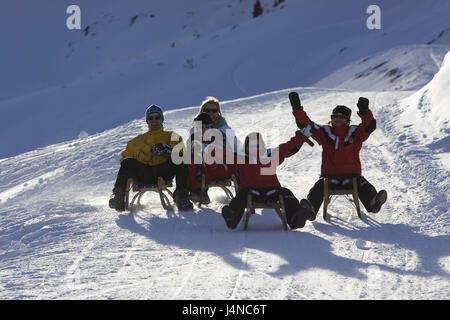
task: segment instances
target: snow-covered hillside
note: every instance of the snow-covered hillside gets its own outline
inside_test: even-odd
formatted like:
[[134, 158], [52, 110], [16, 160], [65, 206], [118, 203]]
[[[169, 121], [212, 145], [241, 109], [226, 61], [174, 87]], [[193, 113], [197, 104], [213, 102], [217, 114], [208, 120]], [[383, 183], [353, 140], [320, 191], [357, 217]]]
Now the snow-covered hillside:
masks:
[[[389, 194], [389, 201], [378, 215], [367, 215], [360, 221], [351, 205], [343, 199], [337, 199], [330, 208], [331, 220], [326, 222], [321, 218], [300, 230], [284, 232], [275, 213], [265, 209], [262, 215], [252, 217], [248, 231], [242, 231], [242, 224], [234, 231], [228, 230], [219, 212], [226, 201], [221, 191], [213, 191], [213, 201], [210, 206], [185, 213], [167, 212], [161, 208], [157, 195], [145, 195], [144, 207], [130, 215], [119, 215], [106, 206], [118, 167], [119, 153], [130, 138], [145, 130], [146, 124], [140, 119], [82, 140], [69, 141], [0, 161], [0, 209], [2, 213], [0, 237], [0, 272], [1, 298], [166, 299], [407, 299], [450, 299], [450, 265], [448, 199], [449, 174], [430, 153], [429, 147], [419, 140], [414, 140], [395, 125], [401, 115], [392, 103], [409, 94], [400, 92], [367, 92], [310, 88], [296, 88], [312, 118], [319, 122], [327, 121], [331, 109], [338, 101], [353, 108], [359, 96], [367, 96], [380, 126], [362, 149], [363, 173], [377, 188], [385, 188]], [[261, 131], [270, 146], [285, 141], [296, 129], [287, 98], [289, 89], [231, 101], [222, 104], [224, 115], [240, 137], [251, 131]], [[280, 167], [278, 171], [281, 183], [293, 190], [297, 197], [304, 198], [320, 172], [320, 148], [304, 146], [301, 151]], [[196, 108], [181, 108], [166, 113], [167, 128], [186, 133]]]
[[421, 133], [418, 138], [433, 144], [437, 149], [439, 144], [446, 152], [450, 151], [448, 144], [448, 138], [450, 131], [449, 93], [450, 83], [450, 53], [447, 53], [440, 69], [429, 83], [412, 95], [402, 101], [405, 111], [399, 124], [404, 126], [407, 125], [413, 125], [417, 131]]
[[315, 84], [315, 86], [324, 87], [336, 87], [348, 89], [359, 90], [393, 91], [394, 90], [417, 90], [430, 81], [430, 80], [440, 68], [444, 55], [448, 52], [450, 46], [434, 45], [420, 45], [414, 46], [410, 45], [408, 46], [398, 46], [363, 58], [350, 64], [326, 77]]
[[[365, 29], [367, 1], [285, 1], [275, 8], [272, 1], [263, 1], [264, 14], [254, 20], [251, 16], [253, 1], [128, 1], [79, 1], [85, 31], [65, 30], [65, 3], [41, 0], [25, 6], [18, 1], [0, 1], [0, 24], [14, 27], [0, 28], [7, 50], [0, 50], [2, 65], [0, 76], [0, 110], [3, 121], [0, 130], [0, 257], [0, 299], [450, 299], [449, 132], [450, 42], [449, 1], [381, 1], [382, 30]], [[107, 205], [119, 166], [120, 153], [130, 139], [148, 129], [142, 115], [150, 102], [165, 106], [165, 127], [186, 137], [201, 100], [209, 94], [219, 97], [223, 114], [240, 139], [252, 131], [260, 131], [269, 147], [285, 141], [297, 130], [287, 95], [297, 90], [310, 117], [319, 124], [327, 122], [332, 109], [340, 103], [353, 109], [352, 123], [359, 124], [356, 103], [360, 96], [368, 97], [378, 128], [365, 143], [361, 152], [363, 175], [378, 189], [387, 189], [389, 199], [378, 214], [363, 213], [363, 220], [358, 219], [352, 204], [340, 197], [329, 206], [330, 221], [319, 218], [298, 230], [283, 231], [278, 216], [268, 208], [251, 218], [248, 231], [227, 229], [219, 211], [227, 202], [223, 191], [211, 189], [211, 205], [183, 213], [163, 210], [157, 194], [146, 194], [133, 214], [118, 214]], [[306, 145], [277, 169], [279, 180], [300, 199], [305, 197], [320, 174], [321, 147]]]
[[[273, 8], [274, 0], [263, 0], [264, 14], [252, 19], [254, 1], [228, 0], [171, 0], [141, 1], [105, 0], [97, 1], [81, 0], [76, 2], [81, 8], [82, 30], [66, 29], [66, 3], [55, 0], [41, 0], [25, 5], [14, 0], [6, 0], [0, 4], [0, 35], [3, 42], [0, 58], [3, 62], [0, 74], [0, 112], [5, 120], [0, 128], [0, 159], [51, 144], [76, 138], [81, 131], [94, 134], [138, 118], [145, 106], [155, 102], [169, 109], [197, 105], [209, 94], [223, 100], [235, 99], [291, 87], [313, 85], [349, 64], [373, 57], [360, 66], [377, 67], [372, 62], [386, 51], [390, 62], [380, 69], [390, 82], [383, 86], [377, 78], [377, 88], [412, 90], [419, 74], [421, 85], [429, 81], [436, 70], [435, 59], [426, 59], [427, 52], [420, 55], [418, 66], [414, 60], [418, 45], [431, 46], [421, 50], [436, 53], [437, 63], [450, 44], [448, 15], [450, 2], [446, 0], [422, 1], [418, 0], [378, 1], [382, 19], [380, 31], [366, 28], [367, 7], [373, 3], [368, 0], [321, 1], [287, 0]], [[400, 46], [408, 53], [410, 45], [414, 53], [392, 60], [390, 48]], [[328, 88], [343, 83], [341, 78], [325, 82]], [[376, 90], [367, 82], [362, 82], [363, 89]], [[362, 69], [354, 71], [364, 77], [369, 73]]]

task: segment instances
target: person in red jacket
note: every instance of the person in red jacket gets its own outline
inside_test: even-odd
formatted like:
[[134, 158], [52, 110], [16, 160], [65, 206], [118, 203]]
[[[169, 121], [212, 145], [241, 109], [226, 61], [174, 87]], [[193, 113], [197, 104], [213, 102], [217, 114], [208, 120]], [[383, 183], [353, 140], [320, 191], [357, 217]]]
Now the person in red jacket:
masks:
[[238, 172], [239, 180], [239, 192], [231, 201], [229, 205], [222, 207], [222, 215], [229, 229], [235, 229], [242, 217], [247, 204], [247, 197], [251, 193], [255, 202], [268, 202], [277, 201], [280, 194], [283, 196], [285, 204], [287, 222], [291, 229], [301, 228], [304, 226], [307, 219], [311, 219], [314, 214], [314, 209], [311, 203], [306, 199], [299, 201], [290, 190], [281, 186], [276, 174], [276, 167], [283, 162], [286, 158], [291, 156], [298, 152], [307, 138], [298, 131], [288, 142], [281, 144], [275, 149], [266, 149], [262, 136], [258, 133], [252, 133], [247, 136], [244, 144], [245, 154], [238, 154], [237, 164], [233, 168]]
[[366, 180], [361, 174], [362, 173], [359, 155], [363, 143], [376, 128], [376, 121], [372, 113], [369, 109], [369, 99], [360, 96], [357, 105], [359, 110], [358, 114], [362, 121], [359, 125], [350, 125], [351, 109], [343, 105], [339, 105], [334, 108], [331, 115], [331, 125], [319, 125], [313, 122], [308, 116], [301, 105], [299, 109], [293, 111], [297, 124], [305, 136], [311, 137], [319, 143], [322, 147], [322, 161], [320, 178], [311, 189], [307, 197], [314, 207], [316, 216], [323, 201], [323, 178], [329, 178], [330, 188], [351, 188], [351, 177], [357, 177], [358, 189], [359, 198], [368, 212], [377, 213], [388, 198], [385, 190], [376, 191], [375, 187]]

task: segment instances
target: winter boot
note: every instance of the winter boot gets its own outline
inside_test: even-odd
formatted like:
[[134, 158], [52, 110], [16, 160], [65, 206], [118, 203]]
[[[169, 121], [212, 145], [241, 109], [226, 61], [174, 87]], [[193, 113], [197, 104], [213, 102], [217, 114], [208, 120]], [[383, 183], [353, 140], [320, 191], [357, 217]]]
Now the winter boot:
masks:
[[288, 223], [291, 229], [303, 228], [305, 225], [307, 220], [311, 221], [315, 219], [315, 212], [313, 207], [311, 203], [306, 199], [302, 199], [300, 202], [300, 207], [298, 211], [293, 214], [290, 220]]
[[380, 211], [382, 205], [386, 202], [387, 198], [387, 192], [384, 190], [380, 190], [373, 198], [370, 205], [371, 205], [371, 210], [368, 212], [377, 213]]
[[291, 229], [303, 228], [304, 227], [306, 222], [306, 218], [305, 214], [301, 208], [300, 210], [294, 213], [291, 218], [287, 221], [290, 228]]
[[315, 209], [314, 208], [311, 202], [307, 199], [302, 199], [300, 202], [300, 206], [306, 214], [307, 220], [312, 221], [314, 221], [316, 217]]
[[191, 210], [193, 209], [193, 205], [189, 199], [187, 190], [179, 191], [181, 190], [175, 190], [174, 195], [174, 200], [177, 206], [178, 210], [183, 211]]
[[116, 187], [113, 191], [113, 196], [109, 201], [109, 207], [112, 209], [114, 209], [119, 212], [125, 211], [125, 203], [124, 199], [125, 197], [125, 193], [122, 191], [124, 190], [116, 189]]
[[192, 190], [190, 193], [189, 199], [193, 202], [206, 205], [210, 203], [211, 202], [206, 189], [202, 197], [201, 192], [201, 190], [200, 189], [198, 190]]
[[231, 207], [227, 205], [222, 208], [222, 216], [224, 219], [228, 228], [231, 229], [235, 229], [237, 226], [239, 222], [238, 215], [234, 210], [230, 208]]

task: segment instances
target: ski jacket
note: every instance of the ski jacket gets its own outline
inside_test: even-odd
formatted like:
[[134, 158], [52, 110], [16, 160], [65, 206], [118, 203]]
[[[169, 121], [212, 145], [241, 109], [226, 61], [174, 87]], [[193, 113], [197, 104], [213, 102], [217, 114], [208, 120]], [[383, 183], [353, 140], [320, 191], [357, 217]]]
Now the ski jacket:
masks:
[[139, 135], [128, 142], [125, 150], [122, 152], [120, 162], [127, 158], [133, 158], [143, 163], [150, 165], [156, 165], [161, 164], [167, 161], [171, 154], [157, 155], [153, 154], [151, 151], [154, 145], [159, 143], [162, 144], [169, 144], [173, 147], [179, 143], [182, 142], [182, 138], [178, 136], [176, 141], [171, 141], [173, 131], [164, 131], [163, 126], [161, 129], [154, 131], [150, 129], [148, 132]]
[[363, 143], [376, 128], [376, 122], [370, 109], [366, 114], [357, 113], [363, 121], [358, 125], [345, 125], [340, 127], [336, 127], [327, 125], [318, 125], [312, 121], [301, 107], [300, 109], [293, 111], [295, 117], [298, 125], [303, 128], [301, 131], [306, 137], [311, 137], [319, 143], [322, 147], [322, 155], [321, 176], [335, 177], [340, 178], [344, 176], [354, 174], [361, 175], [361, 164], [359, 154]]
[[[195, 140], [194, 129], [193, 127], [191, 130], [191, 136], [188, 140], [188, 146], [190, 143], [191, 149], [191, 162], [188, 166], [190, 179], [189, 180], [191, 190], [197, 190], [201, 188], [201, 181], [202, 174], [205, 174], [206, 183], [212, 180], [221, 180], [230, 178], [233, 172], [230, 167], [226, 163], [227, 146], [226, 139], [226, 135], [222, 132], [222, 142], [217, 147], [215, 137], [211, 137], [211, 141], [206, 141], [204, 133], [202, 136], [203, 140], [201, 141]], [[215, 155], [222, 156], [220, 163], [213, 162]], [[234, 159], [234, 154], [232, 154], [232, 159]], [[205, 157], [209, 157], [206, 162]]]
[[[242, 145], [238, 138], [237, 138], [235, 133], [233, 129], [228, 125], [224, 117], [219, 117], [218, 119], [211, 124], [211, 128], [217, 129], [221, 131], [224, 137], [223, 142], [223, 146], [227, 149], [233, 152], [237, 152], [237, 151], [242, 149]], [[194, 142], [193, 138], [194, 128], [190, 128], [191, 141]]]
[[[202, 132], [202, 138], [203, 138], [201, 142], [195, 139], [194, 128], [191, 128], [191, 135], [187, 142], [188, 146], [190, 145], [191, 153], [191, 164], [195, 164], [194, 160], [198, 162], [202, 159], [202, 165], [206, 166], [215, 167], [219, 166], [222, 167], [226, 160], [226, 154], [228, 145], [226, 141], [226, 136], [221, 130], [222, 134], [221, 139], [222, 139], [221, 144], [216, 144], [215, 141], [216, 136], [212, 136], [210, 141], [205, 140], [206, 135]], [[211, 163], [213, 159], [208, 159], [208, 165], [204, 161], [204, 156], [209, 155], [213, 158], [217, 152], [222, 154], [222, 159], [221, 163]], [[195, 163], [198, 165], [199, 163]], [[216, 155], [219, 156], [219, 154]]]
[[235, 152], [242, 149], [242, 145], [238, 138], [237, 138], [235, 133], [233, 129], [231, 129], [231, 128], [223, 117], [219, 117], [217, 120], [212, 123], [212, 128], [215, 128], [220, 130], [225, 134], [226, 138], [227, 148], [231, 149], [231, 146], [233, 146]]
[[[234, 164], [234, 170], [238, 171], [239, 177], [239, 188], [251, 187], [256, 188], [279, 186], [281, 186], [276, 174], [276, 167], [284, 162], [286, 158], [291, 156], [298, 152], [305, 141], [305, 137], [298, 131], [295, 136], [291, 138], [288, 142], [280, 144], [276, 149], [268, 149], [265, 155], [252, 158], [248, 155], [244, 155], [245, 160], [245, 164]], [[263, 169], [268, 170], [268, 173], [262, 172]], [[276, 154], [276, 153], [278, 153], [278, 160]]]

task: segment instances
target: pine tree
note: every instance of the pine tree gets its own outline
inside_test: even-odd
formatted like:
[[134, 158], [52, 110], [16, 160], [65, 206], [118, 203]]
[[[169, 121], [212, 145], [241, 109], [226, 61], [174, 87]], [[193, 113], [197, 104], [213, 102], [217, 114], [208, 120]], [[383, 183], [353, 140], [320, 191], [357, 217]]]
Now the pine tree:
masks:
[[263, 9], [259, 0], [257, 0], [255, 4], [254, 3], [253, 14], [253, 18], [255, 18], [261, 15], [262, 15], [263, 11]]

